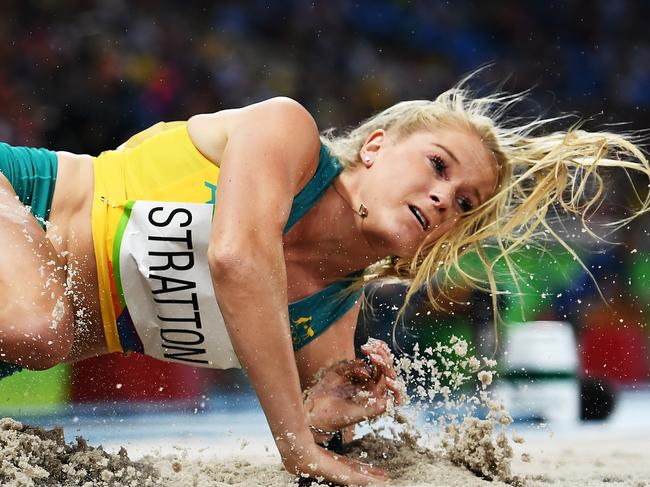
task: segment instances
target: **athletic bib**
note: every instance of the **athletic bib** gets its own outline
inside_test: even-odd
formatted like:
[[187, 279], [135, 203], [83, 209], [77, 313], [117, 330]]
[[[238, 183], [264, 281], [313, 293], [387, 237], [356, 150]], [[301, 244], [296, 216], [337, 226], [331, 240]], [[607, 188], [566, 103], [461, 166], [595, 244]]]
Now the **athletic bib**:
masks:
[[113, 268], [119, 299], [125, 310], [118, 319], [118, 327], [121, 341], [130, 343], [129, 349], [141, 352], [162, 360], [213, 368], [227, 368], [240, 367], [215, 297], [207, 256], [213, 210], [213, 204], [174, 202], [146, 201], [128, 201], [119, 225], [113, 248]]

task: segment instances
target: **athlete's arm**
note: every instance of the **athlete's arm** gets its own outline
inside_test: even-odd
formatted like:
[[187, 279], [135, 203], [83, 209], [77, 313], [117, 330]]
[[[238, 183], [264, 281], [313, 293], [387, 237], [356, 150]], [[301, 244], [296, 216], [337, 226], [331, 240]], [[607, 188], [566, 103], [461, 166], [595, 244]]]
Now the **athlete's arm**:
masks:
[[[347, 428], [365, 420], [382, 415], [386, 410], [390, 401], [401, 402], [404, 395], [402, 388], [396, 380], [396, 373], [393, 366], [393, 357], [387, 345], [383, 341], [372, 339], [360, 348], [367, 361], [355, 359], [354, 344], [354, 335], [357, 323], [360, 306], [358, 302], [336, 322], [317, 338], [296, 352], [296, 361], [304, 390], [311, 388], [305, 404], [309, 423], [318, 429], [326, 431], [335, 431]], [[320, 442], [330, 439], [328, 435], [319, 434], [313, 429], [315, 439]], [[348, 433], [353, 433], [353, 429], [349, 429]]]
[[[319, 150], [318, 132], [312, 117], [297, 103], [286, 99], [274, 99], [221, 115], [220, 127], [225, 127], [225, 145], [221, 154], [218, 193], [208, 257], [217, 299], [234, 347], [242, 364], [246, 369], [266, 416], [286, 468], [295, 473], [306, 473], [345, 483], [366, 484], [383, 480], [382, 472], [340, 457], [336, 458], [316, 445], [308, 428], [289, 327], [286, 269], [284, 259], [282, 237], [294, 195], [304, 181], [310, 177], [316, 167]], [[222, 138], [223, 131], [215, 136]]]

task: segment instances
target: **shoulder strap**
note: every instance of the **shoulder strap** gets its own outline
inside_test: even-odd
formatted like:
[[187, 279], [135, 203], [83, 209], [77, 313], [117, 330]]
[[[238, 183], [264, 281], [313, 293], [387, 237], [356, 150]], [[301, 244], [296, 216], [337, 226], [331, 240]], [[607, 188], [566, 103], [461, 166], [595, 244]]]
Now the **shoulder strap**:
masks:
[[321, 144], [318, 166], [315, 173], [305, 187], [295, 196], [289, 217], [284, 229], [285, 235], [299, 219], [304, 216], [319, 199], [335, 177], [342, 171], [342, 165], [329, 151], [325, 145]]
[[[289, 313], [294, 350], [301, 348], [319, 335], [340, 318], [354, 305], [361, 295], [361, 290], [350, 293], [345, 290], [353, 280], [361, 275], [363, 271], [357, 271], [333, 283], [320, 291], [295, 302], [289, 304]], [[343, 168], [338, 159], [331, 154], [325, 145], [321, 144], [318, 166], [314, 175], [303, 189], [295, 196], [289, 217], [284, 230], [285, 234], [312, 208], [332, 182], [334, 178], [340, 174]]]

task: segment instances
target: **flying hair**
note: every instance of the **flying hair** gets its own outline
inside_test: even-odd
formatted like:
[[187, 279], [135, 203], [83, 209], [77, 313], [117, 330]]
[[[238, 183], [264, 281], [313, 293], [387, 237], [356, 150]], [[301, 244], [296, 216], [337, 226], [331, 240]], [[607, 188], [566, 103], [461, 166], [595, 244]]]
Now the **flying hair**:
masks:
[[[406, 306], [415, 293], [424, 287], [432, 307], [441, 311], [443, 302], [454, 301], [449, 292], [454, 286], [463, 286], [490, 292], [492, 299], [495, 331], [500, 320], [497, 305], [499, 291], [495, 265], [502, 261], [519, 292], [519, 274], [512, 256], [525, 245], [552, 239], [565, 249], [589, 272], [572, 247], [557, 231], [550, 217], [557, 213], [577, 218], [584, 233], [600, 240], [587, 221], [597, 211], [605, 193], [606, 172], [612, 169], [623, 171], [632, 183], [634, 200], [629, 215], [607, 223], [612, 231], [627, 225], [631, 220], [648, 211], [650, 204], [650, 168], [639, 134], [583, 130], [583, 122], [569, 124], [570, 115], [525, 119], [514, 114], [530, 93], [509, 93], [498, 91], [482, 97], [467, 86], [476, 73], [472, 73], [433, 100], [417, 100], [400, 102], [369, 118], [356, 127], [340, 134], [332, 130], [323, 132], [320, 139], [348, 170], [361, 163], [359, 153], [369, 134], [380, 128], [401, 137], [418, 131], [443, 127], [469, 131], [477, 135], [491, 154], [497, 167], [497, 183], [493, 195], [475, 209], [463, 215], [456, 226], [435, 241], [424, 241], [412, 258], [389, 256], [367, 268], [364, 275], [352, 287], [380, 280], [406, 283], [407, 287], [405, 302], [398, 314], [398, 320], [403, 317]], [[482, 266], [482, 273], [470, 272], [461, 265], [461, 256], [474, 252]], [[570, 126], [562, 130], [555, 129], [563, 123]]]

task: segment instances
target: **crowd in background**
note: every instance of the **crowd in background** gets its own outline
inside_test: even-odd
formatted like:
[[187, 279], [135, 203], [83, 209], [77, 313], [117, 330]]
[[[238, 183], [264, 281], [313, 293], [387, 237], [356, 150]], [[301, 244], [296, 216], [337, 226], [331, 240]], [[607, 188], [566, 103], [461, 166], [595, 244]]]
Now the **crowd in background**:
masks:
[[481, 81], [497, 82], [511, 76], [507, 89], [520, 90], [537, 86], [533, 94], [542, 109], [578, 112], [599, 122], [626, 121], [634, 128], [647, 127], [650, 120], [650, 42], [645, 23], [650, 14], [650, 3], [627, 0], [521, 2], [514, 0], [487, 2], [456, 0], [452, 2], [395, 0], [319, 1], [295, 0], [208, 1], [142, 0], [6, 0], [0, 24], [0, 139], [15, 143], [39, 144], [92, 154], [113, 146], [134, 132], [162, 119], [181, 119], [195, 113], [235, 107], [280, 94], [294, 97], [307, 106], [323, 127], [349, 125], [401, 99], [430, 98], [454, 84], [463, 74], [489, 62], [495, 66], [481, 75]]
[[[650, 39], [646, 24], [650, 14], [650, 3], [630, 0], [503, 1], [303, 0], [200, 1], [196, 0], [5, 0], [0, 21], [0, 141], [94, 154], [120, 144], [134, 133], [158, 121], [184, 119], [196, 113], [236, 107], [278, 95], [294, 97], [310, 110], [322, 128], [350, 126], [376, 111], [403, 99], [430, 98], [453, 85], [462, 75], [490, 62], [494, 65], [477, 76], [478, 83], [494, 87], [506, 79], [505, 88], [514, 91], [532, 88], [533, 108], [552, 115], [560, 111], [578, 113], [593, 128], [616, 122], [627, 122], [617, 130], [643, 129], [650, 126]], [[609, 260], [588, 254], [586, 260], [608, 282], [618, 283], [610, 292], [641, 311], [636, 321], [647, 338], [644, 310], [648, 311], [649, 295], [644, 293], [649, 254], [647, 217], [628, 230], [625, 244]], [[575, 301], [556, 299], [540, 314], [577, 321], [587, 315], [567, 316]], [[595, 290], [584, 284], [580, 302], [593, 298]]]

